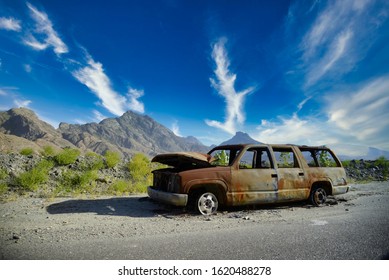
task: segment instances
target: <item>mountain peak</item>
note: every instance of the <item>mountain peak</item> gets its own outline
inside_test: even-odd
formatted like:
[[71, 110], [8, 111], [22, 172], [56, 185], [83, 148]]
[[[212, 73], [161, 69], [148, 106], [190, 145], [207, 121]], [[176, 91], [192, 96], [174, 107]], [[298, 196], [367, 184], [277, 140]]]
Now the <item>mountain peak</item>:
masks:
[[244, 132], [238, 131], [232, 138], [220, 144], [221, 145], [241, 144], [261, 144], [261, 142], [259, 142], [250, 137], [249, 134], [248, 134]]
[[0, 112], [0, 131], [7, 134], [12, 134], [16, 136], [22, 137], [33, 141], [43, 137], [47, 134], [55, 134], [56, 132], [54, 128], [49, 124], [39, 119], [35, 112], [29, 109], [25, 108], [14, 108], [4, 112]]

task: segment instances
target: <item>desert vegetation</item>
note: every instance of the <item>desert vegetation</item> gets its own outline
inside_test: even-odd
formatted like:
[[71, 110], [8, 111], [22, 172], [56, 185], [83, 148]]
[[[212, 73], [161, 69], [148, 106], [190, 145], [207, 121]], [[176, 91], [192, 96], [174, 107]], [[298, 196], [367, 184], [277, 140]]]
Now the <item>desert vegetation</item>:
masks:
[[126, 195], [132, 193], [144, 193], [152, 182], [152, 170], [161, 166], [150, 162], [149, 158], [143, 154], [136, 154], [130, 159], [126, 161], [121, 159], [120, 153], [113, 151], [106, 151], [103, 156], [90, 151], [82, 155], [78, 149], [70, 148], [65, 148], [59, 151], [55, 151], [51, 146], [44, 146], [41, 151], [35, 151], [29, 148], [24, 149], [17, 154], [13, 153], [5, 154], [0, 154], [0, 195], [3, 197], [28, 194], [35, 196], [46, 197], [72, 196], [83, 195]]

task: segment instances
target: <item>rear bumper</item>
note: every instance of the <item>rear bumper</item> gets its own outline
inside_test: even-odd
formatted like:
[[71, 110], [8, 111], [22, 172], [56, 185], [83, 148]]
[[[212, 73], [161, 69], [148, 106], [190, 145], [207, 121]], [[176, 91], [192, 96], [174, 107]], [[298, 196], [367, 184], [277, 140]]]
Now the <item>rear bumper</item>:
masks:
[[178, 206], [186, 206], [188, 201], [188, 196], [187, 194], [183, 194], [171, 193], [157, 190], [152, 187], [148, 187], [148, 196], [154, 200], [162, 202], [168, 204]]
[[348, 192], [350, 188], [351, 187], [347, 185], [345, 186], [339, 186], [333, 187], [332, 191], [332, 195], [335, 195], [344, 194]]

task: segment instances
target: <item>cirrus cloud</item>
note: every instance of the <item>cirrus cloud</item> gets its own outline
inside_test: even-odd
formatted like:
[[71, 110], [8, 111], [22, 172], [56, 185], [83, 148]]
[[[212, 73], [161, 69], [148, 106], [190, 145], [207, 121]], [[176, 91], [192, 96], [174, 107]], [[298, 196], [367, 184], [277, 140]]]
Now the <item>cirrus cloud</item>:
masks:
[[225, 121], [221, 122], [213, 120], [207, 120], [205, 121], [207, 125], [221, 129], [233, 135], [237, 130], [237, 125], [242, 125], [245, 120], [245, 115], [243, 109], [245, 99], [248, 94], [254, 91], [253, 87], [248, 88], [239, 92], [235, 88], [236, 74], [231, 73], [229, 69], [230, 63], [225, 47], [226, 39], [222, 38], [213, 45], [212, 56], [217, 68], [214, 70], [215, 78], [210, 78], [211, 85], [216, 90], [219, 95], [225, 99], [226, 105], [226, 114]]
[[[49, 47], [52, 47], [57, 56], [68, 52], [68, 48], [59, 36], [54, 28], [52, 23], [47, 14], [43, 11], [39, 11], [36, 7], [31, 4], [27, 2], [27, 5], [30, 11], [30, 15], [35, 22], [35, 27], [34, 34], [29, 34], [24, 38], [24, 43], [29, 46], [37, 50], [43, 50]], [[42, 37], [41, 40], [38, 40], [35, 35]]]
[[81, 83], [88, 87], [101, 101], [103, 107], [113, 114], [119, 116], [129, 109], [137, 112], [144, 113], [144, 105], [138, 99], [144, 95], [143, 90], [137, 90], [129, 87], [127, 98], [114, 90], [110, 78], [106, 74], [101, 63], [94, 61], [90, 55], [87, 55], [88, 58], [87, 65], [79, 69], [72, 72], [72, 75]]
[[10, 18], [0, 17], [0, 29], [4, 29], [10, 31], [14, 31], [18, 32], [22, 29], [20, 21], [11, 17]]

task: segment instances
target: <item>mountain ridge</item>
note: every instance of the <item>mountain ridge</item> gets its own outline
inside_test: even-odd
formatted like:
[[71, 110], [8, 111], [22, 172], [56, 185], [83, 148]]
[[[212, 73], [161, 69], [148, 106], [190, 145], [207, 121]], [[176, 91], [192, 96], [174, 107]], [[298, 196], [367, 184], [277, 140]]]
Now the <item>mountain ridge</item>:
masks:
[[148, 116], [141, 115], [131, 111], [125, 112], [122, 116], [115, 118], [108, 118], [103, 120], [99, 123], [75, 124], [70, 124], [63, 122], [56, 129], [49, 124], [39, 119], [37, 115], [32, 110], [24, 108], [14, 108], [7, 111], [0, 112], [0, 133], [7, 135], [12, 135], [24, 138], [34, 143], [39, 146], [50, 144], [58, 148], [69, 147], [76, 147], [84, 151], [92, 151], [101, 154], [108, 150], [113, 150], [119, 152], [125, 157], [129, 157], [136, 153], [140, 152], [150, 156], [160, 153], [169, 152], [180, 150], [185, 151], [196, 151], [207, 152], [209, 149], [193, 136], [185, 137], [176, 136], [172, 131], [157, 122]]
[[[198, 139], [192, 136], [184, 137], [177, 136], [170, 130], [146, 115], [142, 115], [129, 111], [118, 117], [105, 119], [98, 123], [76, 124], [61, 123], [57, 129], [40, 119], [32, 110], [24, 108], [13, 108], [7, 111], [0, 112], [0, 152], [20, 151], [22, 147], [30, 147], [35, 150], [51, 144], [57, 150], [65, 147], [78, 148], [83, 152], [90, 151], [103, 154], [108, 150], [117, 151], [125, 157], [130, 157], [136, 153], [143, 153], [150, 157], [160, 153], [183, 151], [207, 152], [212, 148], [202, 144]], [[342, 160], [360, 159], [373, 160], [381, 156], [389, 158], [389, 152], [371, 147], [341, 144], [330, 146]], [[236, 144], [260, 144], [261, 142], [255, 140], [248, 134], [244, 132], [238, 132], [230, 139], [219, 145]], [[348, 153], [352, 149], [352, 156]]]

